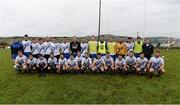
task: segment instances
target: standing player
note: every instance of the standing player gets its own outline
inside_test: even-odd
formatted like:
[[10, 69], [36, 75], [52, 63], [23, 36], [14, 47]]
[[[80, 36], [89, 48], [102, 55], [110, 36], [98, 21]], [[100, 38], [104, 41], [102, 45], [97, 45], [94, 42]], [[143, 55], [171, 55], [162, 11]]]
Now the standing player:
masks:
[[11, 49], [11, 55], [14, 62], [15, 60], [15, 59], [18, 55], [18, 51], [23, 51], [23, 46], [21, 42], [16, 40], [16, 38], [13, 43], [12, 43], [10, 47]]
[[55, 58], [58, 60], [59, 60], [60, 56], [60, 51], [61, 47], [59, 43], [58, 44], [56, 37], [53, 42], [55, 43], [52, 43], [52, 53], [53, 53]]
[[43, 57], [44, 56], [40, 54], [38, 59], [37, 62], [37, 68], [40, 74], [40, 77], [42, 75], [46, 72], [48, 64], [47, 65], [47, 60]]
[[31, 52], [34, 58], [35, 57], [37, 59], [38, 59], [39, 53], [39, 47], [38, 49], [39, 44], [35, 38], [33, 38], [31, 48]]
[[85, 56], [82, 61], [82, 62], [81, 66], [82, 64], [81, 69], [84, 73], [86, 70], [91, 70], [92, 68], [92, 62], [91, 58], [90, 58], [88, 53], [86, 51]]
[[83, 39], [81, 45], [81, 53], [84, 58], [86, 52], [88, 52], [88, 44], [85, 39]]
[[114, 71], [115, 67], [114, 63], [114, 59], [111, 57], [109, 51], [108, 53], [107, 51], [106, 56], [103, 57], [105, 64], [105, 71]]
[[69, 59], [70, 55], [70, 50], [69, 52], [70, 47], [70, 43], [67, 42], [65, 38], [62, 44], [61, 42], [61, 46], [60, 44], [62, 51], [61, 52], [63, 53], [65, 58], [68, 59]]
[[104, 41], [104, 36], [102, 34], [100, 37], [100, 42], [99, 40], [97, 48], [99, 54], [100, 52], [101, 56], [105, 56], [106, 54], [107, 48], [107, 44], [105, 40]]
[[66, 63], [67, 65], [67, 60], [64, 56], [64, 54], [61, 54], [60, 57], [57, 67], [57, 73], [59, 74], [64, 71], [65, 72], [67, 72], [67, 67]]
[[135, 41], [134, 48], [134, 54], [136, 58], [140, 57], [140, 54], [143, 50], [142, 51], [143, 41], [141, 41], [141, 37], [137, 37], [137, 40]]
[[115, 70], [120, 73], [123, 73], [124, 74], [126, 70], [125, 68], [126, 62], [124, 58], [120, 55], [119, 55], [117, 59], [116, 57], [115, 64]]
[[70, 57], [67, 62], [67, 69], [71, 72], [79, 73], [78, 72], [79, 70], [78, 63], [74, 58], [74, 54], [71, 54]]
[[164, 73], [165, 73], [164, 65], [164, 61], [162, 57], [160, 57], [160, 51], [155, 51], [155, 55], [153, 58], [152, 56], [149, 62], [149, 69], [150, 67], [149, 72], [149, 76], [152, 77], [152, 73], [155, 72], [159, 73], [158, 74], [158, 76], [159, 76]]
[[101, 53], [98, 53], [97, 55], [97, 59], [94, 60], [92, 67], [92, 71], [94, 72], [98, 71], [103, 72], [105, 71], [105, 63], [103, 59], [102, 58]]
[[136, 58], [134, 55], [133, 51], [130, 51], [128, 55], [125, 60], [126, 62], [126, 66], [125, 67], [127, 71], [128, 72], [135, 73], [136, 71], [136, 63], [137, 65], [136, 61], [137, 63]]
[[117, 56], [120, 55], [124, 57], [125, 57], [125, 56], [127, 52], [127, 47], [125, 43], [124, 42], [123, 38], [121, 37], [120, 36], [119, 41], [116, 45], [116, 52]]
[[77, 57], [76, 55], [75, 59], [78, 63], [79, 70], [80, 68], [81, 70], [81, 65], [83, 58], [81, 55], [81, 54], [80, 50], [77, 54]]
[[44, 57], [45, 53], [45, 47], [44, 42], [42, 38], [40, 38], [39, 41], [38, 49], [39, 51], [39, 55], [43, 55]]
[[26, 66], [27, 58], [25, 55], [24, 56], [22, 51], [18, 51], [18, 55], [15, 59], [15, 63], [14, 68], [17, 70], [15, 71], [24, 72], [27, 68], [27, 64]]
[[94, 35], [92, 35], [89, 42], [88, 43], [88, 51], [90, 55], [90, 58], [95, 59], [96, 58], [97, 50], [97, 43], [96, 39]]
[[137, 73], [140, 74], [145, 74], [148, 68], [147, 65], [148, 67], [148, 60], [145, 56], [144, 58], [144, 53], [143, 52], [141, 53], [139, 58], [137, 58]]
[[49, 58], [48, 59], [48, 71], [51, 72], [56, 72], [57, 62], [56, 56], [55, 58], [53, 53], [51, 53]]
[[80, 42], [77, 41], [77, 37], [75, 36], [73, 36], [73, 39], [71, 43], [70, 44], [70, 50], [72, 55], [73, 53], [75, 58], [77, 56], [77, 52], [80, 51], [81, 51], [81, 46]]
[[28, 40], [29, 38], [27, 34], [24, 36], [24, 40], [22, 42], [24, 54], [26, 57], [30, 57], [29, 56], [31, 52], [31, 44], [32, 44], [30, 40]]
[[112, 36], [109, 38], [109, 42], [107, 44], [107, 49], [110, 54], [111, 57], [115, 60], [116, 59], [115, 54], [116, 41], [115, 43]]
[[132, 37], [128, 37], [127, 43], [126, 44], [127, 48], [127, 52], [135, 50], [134, 49], [134, 45]]
[[48, 37], [47, 36], [45, 43], [44, 41], [45, 50], [45, 54], [44, 56], [47, 60], [49, 58], [52, 51], [52, 42], [50, 42], [50, 38]]
[[30, 54], [28, 59], [27, 62], [27, 72], [34, 73], [36, 69], [37, 63], [37, 59], [34, 57], [32, 56], [34, 55]]

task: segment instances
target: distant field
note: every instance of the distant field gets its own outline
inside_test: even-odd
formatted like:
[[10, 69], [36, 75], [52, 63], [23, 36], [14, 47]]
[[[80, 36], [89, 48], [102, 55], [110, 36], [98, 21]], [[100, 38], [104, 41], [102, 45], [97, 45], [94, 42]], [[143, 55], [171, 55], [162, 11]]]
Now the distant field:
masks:
[[106, 104], [111, 103], [117, 104], [119, 103], [123, 104], [127, 103], [131, 104], [148, 103], [146, 104], [156, 103], [160, 104], [171, 103], [176, 103], [176, 104], [180, 103], [180, 50], [171, 50], [168, 52], [164, 50], [161, 54], [165, 56], [166, 70], [166, 74], [161, 77], [154, 77], [150, 79], [144, 76], [123, 76], [117, 75], [89, 74], [79, 75], [75, 74], [59, 75], [54, 75], [52, 74], [47, 77], [40, 77], [36, 74], [34, 75], [14, 73], [13, 68], [12, 62], [10, 58], [10, 51], [1, 49], [0, 52], [0, 103], [3, 104], [15, 104], [15, 103], [19, 104], [36, 103], [40, 104], [47, 103], [55, 103], [53, 104], [59, 103], [66, 104], [73, 103], [80, 104], [78, 103], [86, 104], [90, 103], [95, 104], [102, 103]]

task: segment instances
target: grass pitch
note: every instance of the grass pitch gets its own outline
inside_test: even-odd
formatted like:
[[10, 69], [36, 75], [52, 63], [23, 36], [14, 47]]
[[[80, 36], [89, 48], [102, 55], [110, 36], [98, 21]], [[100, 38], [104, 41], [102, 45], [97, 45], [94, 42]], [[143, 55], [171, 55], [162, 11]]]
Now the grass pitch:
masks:
[[64, 104], [74, 103], [79, 104], [89, 104], [87, 103], [96, 104], [100, 103], [107, 104], [111, 103], [118, 104], [118, 103], [125, 104], [125, 103], [132, 104], [136, 104], [145, 103], [149, 104], [154, 103], [162, 104], [169, 103], [180, 103], [180, 50], [162, 51], [162, 55], [165, 56], [166, 73], [160, 77], [154, 77], [150, 79], [145, 76], [134, 76], [130, 75], [128, 76], [96, 74], [85, 74], [83, 75], [77, 74], [55, 75], [51, 74], [46, 77], [38, 77], [38, 75], [21, 74], [14, 72], [12, 62], [10, 58], [10, 51], [1, 49], [0, 52], [0, 103], [11, 104], [15, 104], [15, 103], [19, 104], [36, 103], [40, 104], [47, 103], [51, 103], [55, 104], [59, 103]]

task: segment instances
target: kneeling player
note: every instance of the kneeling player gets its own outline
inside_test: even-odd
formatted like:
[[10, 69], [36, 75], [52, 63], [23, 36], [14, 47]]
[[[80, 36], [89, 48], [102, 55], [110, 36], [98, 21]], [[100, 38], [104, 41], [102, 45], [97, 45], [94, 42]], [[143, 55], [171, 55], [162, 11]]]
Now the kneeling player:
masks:
[[135, 73], [136, 71], [136, 57], [134, 55], [133, 51], [130, 51], [128, 55], [125, 60], [126, 61], [126, 65], [125, 68], [127, 69], [124, 69], [128, 72]]
[[158, 74], [158, 76], [159, 76], [164, 73], [165, 73], [164, 65], [164, 61], [162, 57], [160, 57], [160, 51], [156, 51], [155, 54], [155, 56], [150, 59], [149, 64], [149, 68], [150, 68], [148, 72], [149, 72], [149, 76], [152, 77], [152, 73], [155, 72], [159, 73]]
[[81, 69], [84, 73], [86, 70], [91, 70], [92, 68], [92, 62], [91, 58], [90, 58], [88, 53], [86, 52], [82, 61], [81, 68]]
[[42, 54], [40, 54], [38, 59], [37, 62], [37, 66], [39, 73], [45, 73], [47, 69], [48, 63], [47, 65], [47, 60], [44, 58]]
[[22, 51], [18, 51], [18, 55], [15, 59], [15, 63], [14, 67], [17, 71], [22, 72], [22, 71], [26, 71], [27, 67], [26, 62], [27, 62], [27, 58], [25, 55], [24, 56]]
[[52, 72], [56, 72], [57, 60], [57, 58], [55, 58], [53, 53], [51, 53], [49, 58], [48, 59], [48, 71]]
[[67, 69], [71, 72], [76, 72], [76, 74], [79, 70], [78, 63], [74, 58], [74, 55], [72, 54], [71, 53], [70, 57], [67, 62]]
[[117, 59], [116, 57], [115, 66], [115, 70], [120, 73], [123, 73], [124, 74], [126, 70], [125, 68], [126, 62], [124, 58], [120, 55], [119, 55]]
[[92, 70], [94, 72], [98, 71], [103, 72], [105, 71], [105, 63], [103, 59], [102, 58], [100, 53], [97, 54], [97, 59], [95, 59], [93, 63]]
[[106, 56], [103, 57], [103, 58], [105, 62], [105, 71], [114, 71], [115, 70], [114, 63], [114, 59], [111, 57], [109, 51], [108, 53], [107, 51]]
[[37, 59], [35, 57], [34, 58], [32, 54], [30, 54], [27, 62], [27, 69], [28, 67], [27, 71], [31, 73], [35, 72], [37, 64]]
[[64, 56], [64, 54], [61, 54], [60, 57], [59, 62], [57, 66], [57, 72], [58, 74], [62, 72], [66, 72], [67, 68], [67, 64], [66, 66], [67, 60]]
[[81, 53], [80, 50], [77, 54], [77, 57], [76, 55], [75, 59], [78, 63], [79, 70], [80, 68], [81, 70], [81, 65], [83, 57], [82, 58]]
[[144, 53], [142, 53], [144, 52], [140, 53], [140, 57], [138, 58], [137, 59], [137, 73], [140, 74], [145, 74], [147, 70], [148, 66], [147, 68], [148, 62], [148, 60], [145, 56], [144, 58]]

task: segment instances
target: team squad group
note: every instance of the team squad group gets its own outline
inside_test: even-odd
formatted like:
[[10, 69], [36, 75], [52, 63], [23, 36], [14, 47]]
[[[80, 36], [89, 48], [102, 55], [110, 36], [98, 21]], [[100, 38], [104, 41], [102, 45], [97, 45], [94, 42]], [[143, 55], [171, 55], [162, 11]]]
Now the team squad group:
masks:
[[112, 36], [109, 37], [108, 41], [105, 41], [104, 36], [100, 36], [100, 40], [96, 42], [96, 38], [94, 35], [90, 36], [90, 40], [88, 41], [84, 39], [79, 42], [75, 35], [72, 39], [72, 43], [68, 42], [66, 38], [64, 38], [62, 43], [58, 43], [57, 38], [33, 38], [31, 42], [29, 36], [25, 34], [23, 42], [18, 41], [12, 42], [11, 48], [12, 58], [14, 62], [14, 69], [19, 72], [32, 73], [38, 72], [39, 73], [55, 73], [59, 74], [64, 73], [84, 73], [88, 71], [95, 73], [98, 72], [103, 73], [107, 73], [109, 72], [114, 73], [118, 73], [126, 75], [131, 73], [139, 75], [146, 74], [150, 77], [156, 72], [159, 76], [165, 72], [164, 65], [164, 61], [160, 54], [160, 51], [155, 51], [153, 46], [147, 38], [143, 43], [142, 38], [138, 37], [134, 40], [130, 37], [125, 41], [121, 36], [116, 42]]

